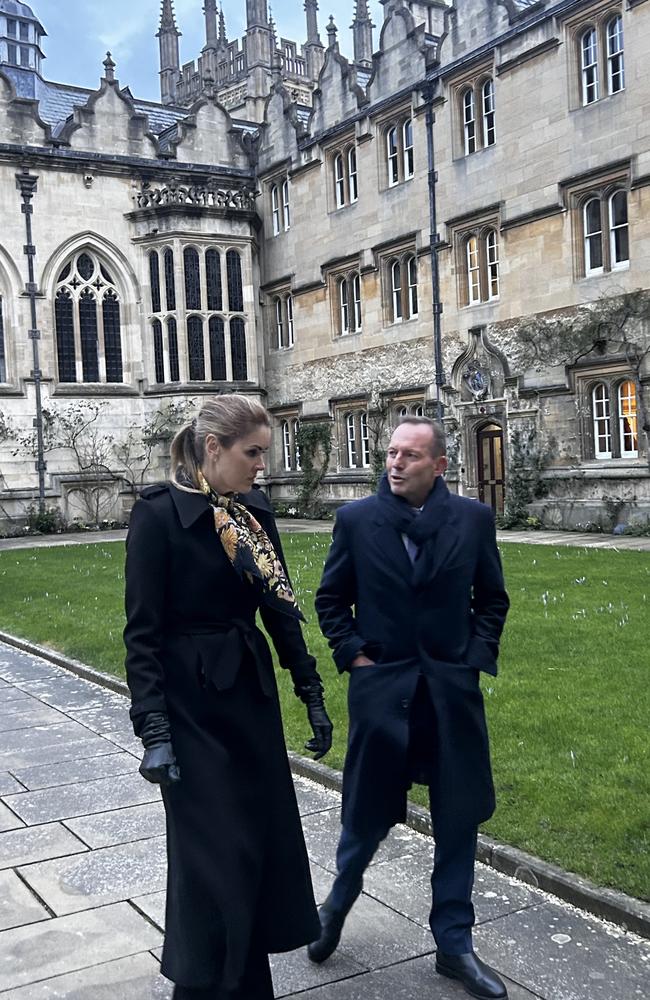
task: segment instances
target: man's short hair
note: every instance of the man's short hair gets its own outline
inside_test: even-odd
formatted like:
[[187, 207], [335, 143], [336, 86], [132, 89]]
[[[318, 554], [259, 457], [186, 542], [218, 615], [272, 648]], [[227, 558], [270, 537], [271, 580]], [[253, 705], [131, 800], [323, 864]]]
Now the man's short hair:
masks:
[[430, 426], [433, 438], [433, 445], [432, 449], [433, 455], [436, 458], [446, 455], [446, 437], [444, 428], [441, 422], [425, 416], [406, 415], [399, 419], [398, 426], [406, 424]]

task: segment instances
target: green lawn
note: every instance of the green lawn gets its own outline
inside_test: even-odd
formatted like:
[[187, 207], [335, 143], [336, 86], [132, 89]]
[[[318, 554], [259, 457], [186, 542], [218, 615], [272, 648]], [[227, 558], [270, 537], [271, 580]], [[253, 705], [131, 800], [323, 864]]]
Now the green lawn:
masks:
[[[650, 557], [643, 553], [507, 544], [501, 548], [512, 607], [504, 638], [499, 679], [485, 678], [483, 684], [491, 732], [499, 810], [484, 832], [604, 884], [646, 899], [650, 897], [650, 797], [648, 607], [650, 596]], [[99, 543], [85, 546], [0, 552], [0, 628], [55, 648], [108, 672], [122, 675], [122, 631], [123, 545]], [[326, 761], [337, 768], [342, 764], [345, 745], [346, 679], [337, 675], [315, 621], [313, 598], [329, 541], [328, 535], [292, 534], [283, 538], [297, 591], [309, 620], [307, 638], [325, 679], [329, 709], [336, 725], [335, 745]], [[287, 674], [280, 675], [288, 744], [299, 751], [308, 734], [303, 707], [293, 695]], [[418, 788], [413, 797], [424, 804]]]

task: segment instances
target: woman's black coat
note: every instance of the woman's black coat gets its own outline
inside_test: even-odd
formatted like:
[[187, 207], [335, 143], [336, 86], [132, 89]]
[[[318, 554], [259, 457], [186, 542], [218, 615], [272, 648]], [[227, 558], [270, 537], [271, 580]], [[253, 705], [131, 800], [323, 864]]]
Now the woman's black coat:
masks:
[[[217, 538], [212, 511], [203, 495], [165, 485], [146, 489], [134, 507], [127, 539], [125, 641], [127, 678], [132, 696], [131, 714], [136, 735], [147, 712], [167, 711], [182, 781], [163, 791], [167, 821], [168, 875], [166, 932], [162, 972], [183, 986], [235, 988], [241, 976], [252, 936], [270, 952], [289, 950], [312, 941], [319, 932], [307, 857], [286, 753], [271, 655], [265, 638], [254, 622], [260, 601], [252, 584], [239, 580]], [[306, 650], [299, 623], [288, 615], [261, 607], [260, 614], [282, 664], [298, 681], [315, 678], [315, 661]], [[282, 550], [270, 506], [262, 491], [254, 490], [241, 499], [266, 530], [280, 556]]]

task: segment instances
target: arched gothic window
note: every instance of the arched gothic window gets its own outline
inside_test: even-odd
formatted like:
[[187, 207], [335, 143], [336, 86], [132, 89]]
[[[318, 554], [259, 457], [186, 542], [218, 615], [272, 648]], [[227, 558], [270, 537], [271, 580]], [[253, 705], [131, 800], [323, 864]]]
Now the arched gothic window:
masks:
[[120, 300], [111, 269], [92, 253], [86, 250], [76, 254], [59, 272], [55, 294], [55, 324], [58, 376], [60, 382], [118, 383], [123, 381]]

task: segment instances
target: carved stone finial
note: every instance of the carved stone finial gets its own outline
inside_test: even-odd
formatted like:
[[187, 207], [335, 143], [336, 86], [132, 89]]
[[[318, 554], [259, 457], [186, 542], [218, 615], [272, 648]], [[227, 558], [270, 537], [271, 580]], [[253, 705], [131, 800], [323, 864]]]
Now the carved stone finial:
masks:
[[327, 26], [328, 42], [328, 48], [334, 48], [338, 47], [338, 43], [337, 39], [338, 29], [335, 23], [333, 15], [331, 15]]
[[103, 62], [103, 65], [105, 69], [105, 77], [104, 77], [107, 81], [112, 82], [115, 80], [115, 74], [114, 72], [116, 64], [112, 59], [110, 51], [106, 53], [107, 57]]

